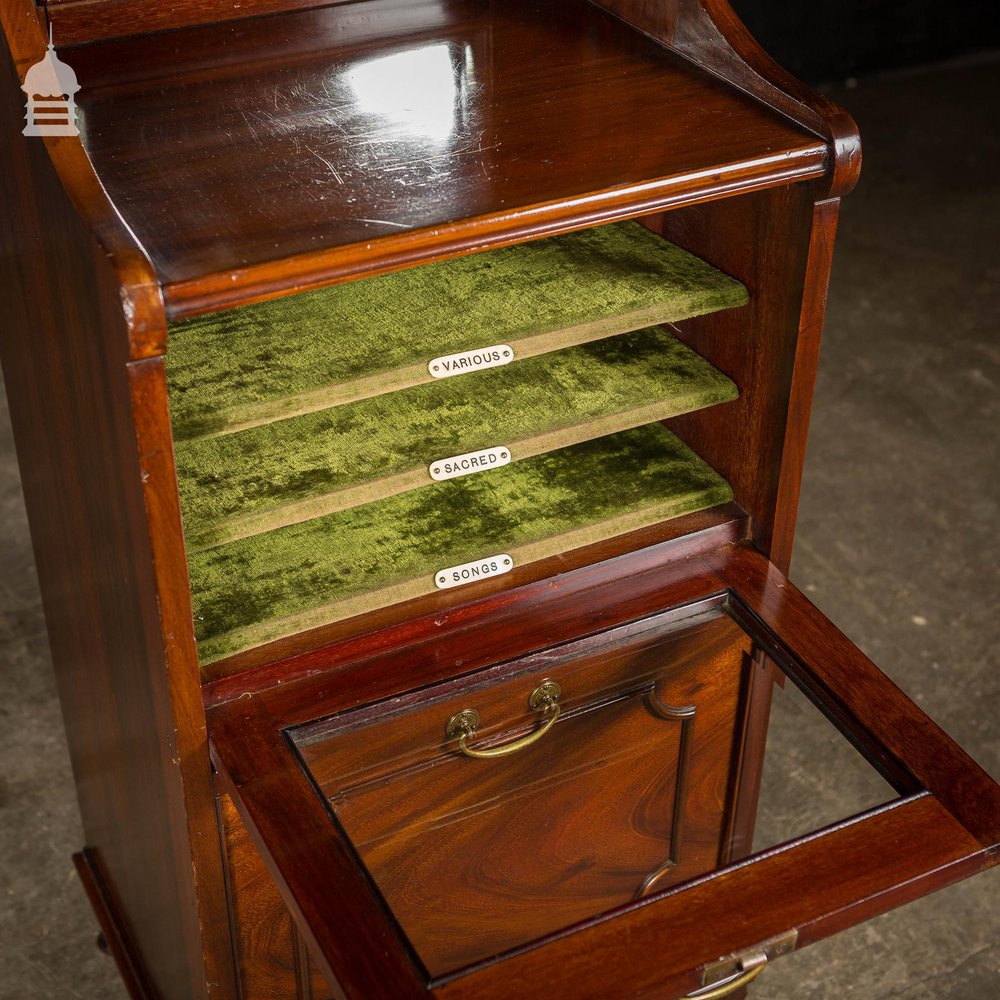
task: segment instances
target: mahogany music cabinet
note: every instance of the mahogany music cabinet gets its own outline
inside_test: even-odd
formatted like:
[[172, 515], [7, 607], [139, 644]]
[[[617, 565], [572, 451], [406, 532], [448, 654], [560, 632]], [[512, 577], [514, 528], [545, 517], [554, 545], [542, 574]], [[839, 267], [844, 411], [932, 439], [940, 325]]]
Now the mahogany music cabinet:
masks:
[[[242, 3], [126, 0], [3, 0], [2, 360], [86, 839], [76, 865], [130, 993], [137, 998], [589, 1000], [735, 996], [777, 957], [991, 865], [1000, 844], [1000, 789], [786, 579], [839, 202], [857, 181], [861, 149], [850, 117], [785, 74], [760, 50], [723, 0], [246, 0]], [[817, 714], [797, 739], [827, 738], [830, 764], [863, 776], [838, 815], [809, 815], [809, 827], [771, 824], [765, 791], [784, 763], [767, 731], [776, 690]], [[42, 135], [54, 120], [78, 124], [80, 134]]]

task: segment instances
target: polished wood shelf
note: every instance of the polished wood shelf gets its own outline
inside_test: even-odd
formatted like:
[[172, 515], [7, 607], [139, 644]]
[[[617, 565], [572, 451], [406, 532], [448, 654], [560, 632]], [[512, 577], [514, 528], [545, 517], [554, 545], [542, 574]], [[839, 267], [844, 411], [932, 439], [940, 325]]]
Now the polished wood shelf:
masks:
[[824, 140], [584, 0], [541, 5], [531, 0], [418, 2], [374, 0], [90, 44], [63, 51], [78, 73], [85, 143], [103, 184], [158, 270], [170, 315], [178, 317], [424, 260], [585, 226], [641, 212], [823, 175], [830, 149]]

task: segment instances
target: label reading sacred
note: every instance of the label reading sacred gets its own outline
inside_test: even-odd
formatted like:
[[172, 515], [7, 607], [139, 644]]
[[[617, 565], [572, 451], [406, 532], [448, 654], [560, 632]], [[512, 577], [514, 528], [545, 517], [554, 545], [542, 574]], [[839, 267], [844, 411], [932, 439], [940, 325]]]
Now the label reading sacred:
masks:
[[431, 376], [438, 379], [480, 370], [506, 365], [514, 360], [514, 351], [510, 346], [502, 344], [480, 349], [433, 358], [428, 364], [428, 369]]
[[486, 558], [441, 570], [436, 573], [434, 578], [437, 589], [449, 589], [467, 583], [505, 574], [513, 568], [514, 562], [511, 556], [507, 554], [500, 554], [495, 556]]
[[429, 468], [430, 477], [436, 481], [448, 480], [507, 465], [511, 460], [510, 448], [499, 446], [480, 451], [456, 456], [432, 462]]

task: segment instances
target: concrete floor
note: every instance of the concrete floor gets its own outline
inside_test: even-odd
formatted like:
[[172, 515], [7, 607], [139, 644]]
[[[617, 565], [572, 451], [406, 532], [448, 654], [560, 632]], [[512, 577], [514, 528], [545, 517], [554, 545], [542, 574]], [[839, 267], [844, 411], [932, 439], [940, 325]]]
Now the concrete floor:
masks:
[[[845, 203], [792, 574], [815, 602], [1000, 780], [1000, 586], [997, 545], [1000, 420], [1000, 140], [995, 117], [1000, 98], [1000, 60], [980, 63], [873, 80], [834, 96], [855, 113], [865, 139], [866, 166], [860, 187]], [[51, 998], [123, 998], [112, 963], [93, 948], [97, 931], [68, 858], [82, 842], [5, 409], [0, 414], [0, 832], [0, 999]], [[908, 999], [991, 1000], [1000, 996], [1000, 873], [996, 870], [784, 959], [758, 979], [757, 1000]], [[814, 758], [797, 757], [798, 777], [823, 798], [839, 790], [820, 740]], [[796, 704], [781, 716], [796, 732]]]

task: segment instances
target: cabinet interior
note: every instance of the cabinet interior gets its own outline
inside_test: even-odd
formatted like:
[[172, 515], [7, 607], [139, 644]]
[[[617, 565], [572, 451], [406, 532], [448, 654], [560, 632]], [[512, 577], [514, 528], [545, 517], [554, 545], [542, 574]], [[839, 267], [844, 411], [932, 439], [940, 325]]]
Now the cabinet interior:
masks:
[[[168, 319], [165, 365], [198, 657], [207, 677], [222, 676], [610, 558], [714, 525], [744, 523], [767, 552], [776, 522], [792, 537], [777, 495], [815, 197], [807, 181], [827, 172], [827, 146], [818, 136], [592, 3], [364, 0], [120, 38], [110, 20], [66, 51], [83, 83], [79, 102], [83, 142], [103, 184], [157, 269]], [[509, 465], [439, 483], [433, 465], [486, 452]], [[445, 379], [430, 370], [465, 352], [492, 352], [510, 362]], [[479, 578], [497, 555], [508, 573], [445, 593], [437, 574], [457, 566]], [[70, 37], [87, 27], [68, 7], [56, 13]], [[142, 143], [121, 123], [142, 121]]]
[[[348, 283], [172, 324], [167, 370], [199, 653], [203, 663], [371, 611], [593, 544], [732, 500], [729, 484], [661, 422], [688, 412], [728, 405], [740, 395], [736, 384], [666, 328], [691, 316], [746, 307], [747, 287], [633, 220]], [[451, 356], [504, 359], [495, 367], [435, 376]], [[457, 477], [438, 482], [435, 473], [452, 468]]]

